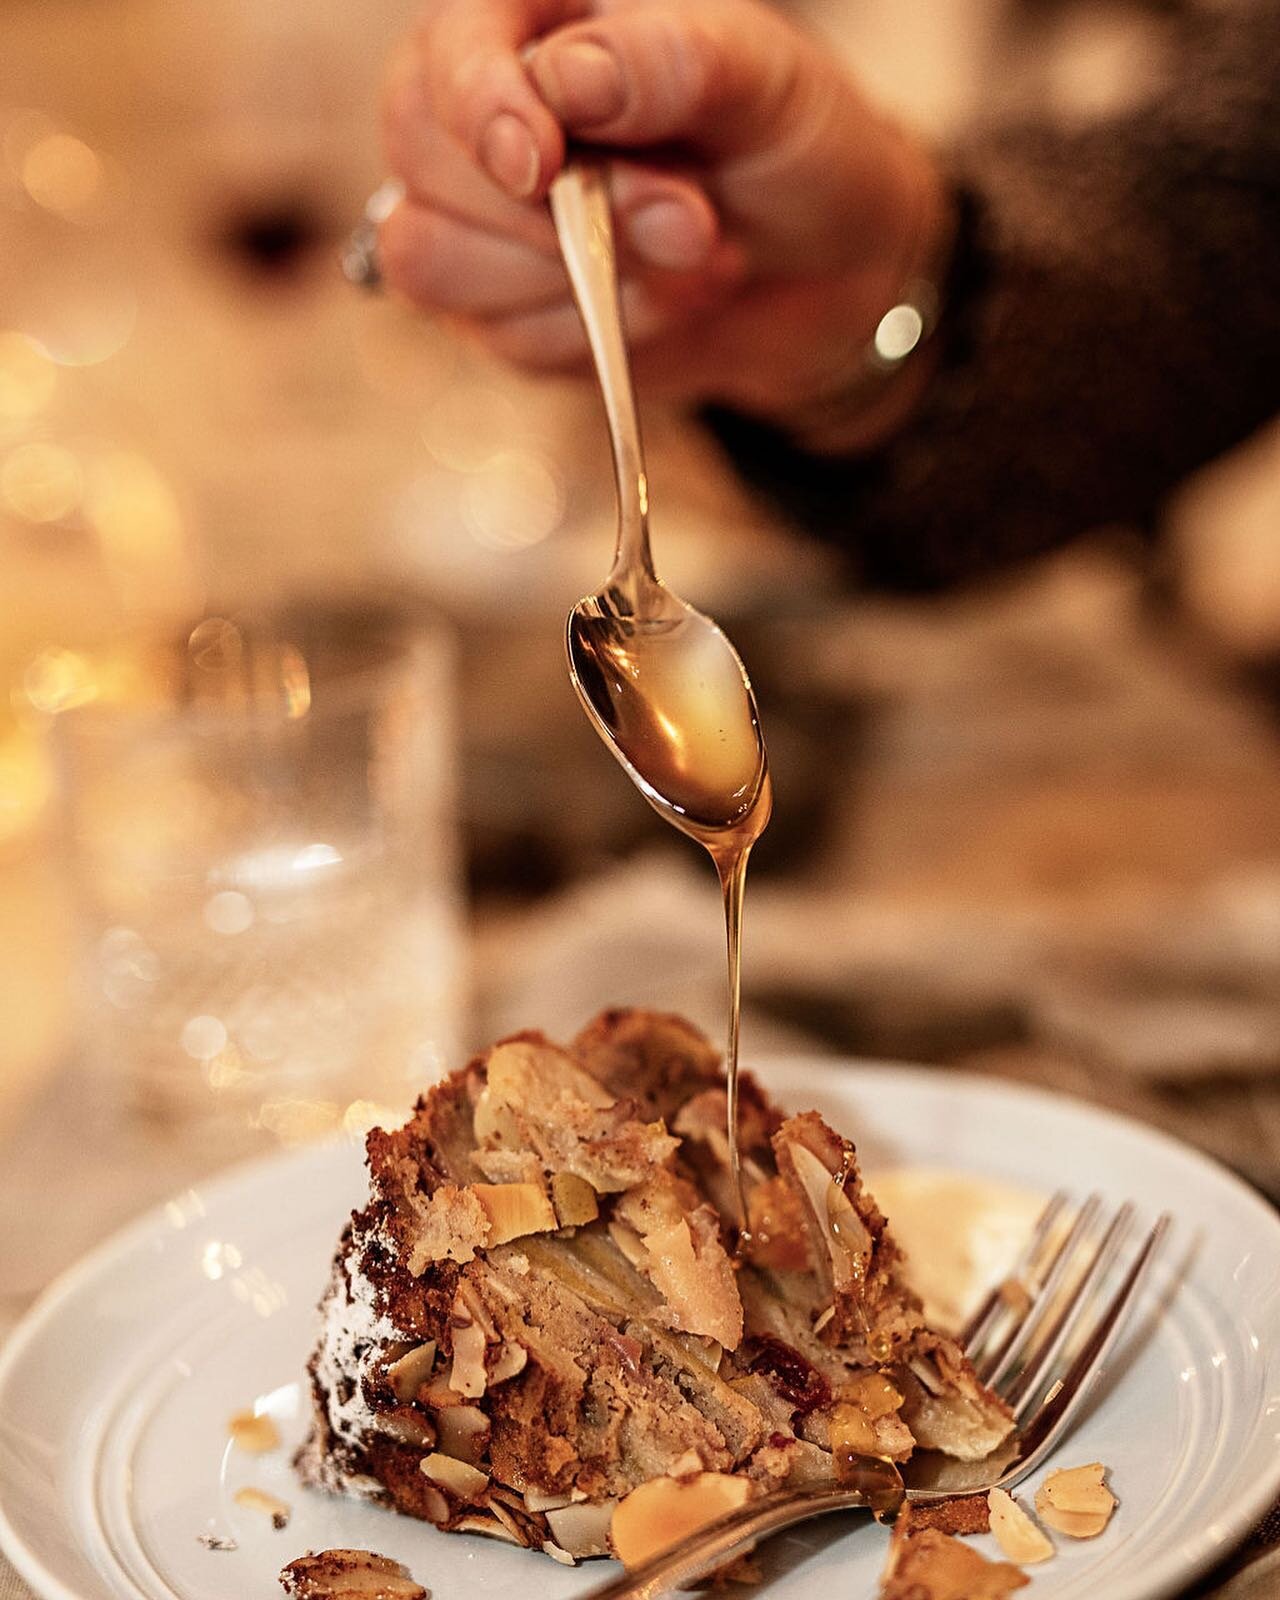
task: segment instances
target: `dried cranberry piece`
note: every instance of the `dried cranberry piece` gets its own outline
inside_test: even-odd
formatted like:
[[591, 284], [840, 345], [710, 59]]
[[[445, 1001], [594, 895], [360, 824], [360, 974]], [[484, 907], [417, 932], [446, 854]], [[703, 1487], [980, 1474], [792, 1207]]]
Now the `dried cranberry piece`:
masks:
[[777, 1392], [802, 1416], [830, 1403], [831, 1391], [827, 1380], [793, 1347], [771, 1336], [753, 1336], [745, 1342], [744, 1352], [748, 1371], [765, 1376]]

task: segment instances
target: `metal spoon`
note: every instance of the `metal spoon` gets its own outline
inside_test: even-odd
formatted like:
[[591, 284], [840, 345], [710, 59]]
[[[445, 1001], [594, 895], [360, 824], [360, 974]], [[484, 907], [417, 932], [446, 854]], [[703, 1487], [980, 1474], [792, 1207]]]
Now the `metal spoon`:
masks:
[[770, 801], [767, 758], [752, 686], [739, 656], [717, 625], [668, 589], [656, 575], [649, 546], [647, 478], [621, 315], [609, 194], [601, 167], [572, 159], [551, 185], [549, 205], [595, 364], [608, 418], [618, 498], [618, 533], [613, 565], [602, 591], [579, 600], [568, 615], [566, 642], [571, 680], [592, 723], [649, 802], [674, 825], [706, 845], [715, 857], [744, 854], [769, 819]]

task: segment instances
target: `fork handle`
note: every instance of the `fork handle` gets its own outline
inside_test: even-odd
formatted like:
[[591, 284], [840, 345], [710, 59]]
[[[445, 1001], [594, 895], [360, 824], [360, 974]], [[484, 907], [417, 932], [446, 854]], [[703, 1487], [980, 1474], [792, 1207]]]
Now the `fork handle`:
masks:
[[675, 1588], [687, 1585], [750, 1551], [762, 1538], [828, 1512], [851, 1509], [870, 1509], [883, 1520], [893, 1520], [905, 1497], [899, 1471], [889, 1461], [866, 1457], [855, 1483], [804, 1485], [768, 1492], [700, 1529], [646, 1563], [584, 1594], [579, 1600], [651, 1600]]

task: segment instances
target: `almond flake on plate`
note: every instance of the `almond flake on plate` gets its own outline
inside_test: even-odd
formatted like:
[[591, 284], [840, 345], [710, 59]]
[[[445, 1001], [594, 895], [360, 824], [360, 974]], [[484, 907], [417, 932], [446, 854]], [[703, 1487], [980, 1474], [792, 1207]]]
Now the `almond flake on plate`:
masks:
[[1096, 1462], [1075, 1468], [1059, 1470], [1049, 1475], [1036, 1493], [1036, 1510], [1043, 1521], [1055, 1530], [1075, 1538], [1094, 1538], [1106, 1528], [1117, 1501], [1104, 1482], [1106, 1467]]
[[1004, 1490], [995, 1487], [989, 1493], [990, 1529], [1005, 1556], [1019, 1565], [1034, 1564], [1051, 1558], [1055, 1554], [1053, 1544], [1016, 1501]]

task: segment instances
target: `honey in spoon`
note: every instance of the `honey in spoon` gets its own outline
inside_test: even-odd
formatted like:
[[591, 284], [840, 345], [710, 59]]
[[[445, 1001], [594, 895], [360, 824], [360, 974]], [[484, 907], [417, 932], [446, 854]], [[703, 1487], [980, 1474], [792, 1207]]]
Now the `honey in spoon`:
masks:
[[738, 1137], [738, 1068], [742, 911], [748, 854], [770, 818], [771, 796], [767, 758], [754, 695], [742, 662], [719, 627], [664, 586], [653, 568], [648, 536], [648, 491], [634, 397], [620, 315], [611, 219], [605, 179], [599, 169], [572, 161], [553, 183], [550, 198], [557, 232], [597, 369], [609, 423], [619, 507], [619, 525], [614, 564], [603, 590], [578, 602], [569, 614], [566, 642], [572, 680], [593, 724], [645, 796], [666, 819], [709, 849], [720, 880], [725, 907], [729, 984], [729, 1024], [726, 1054], [730, 1162], [741, 1242], [748, 1236]]

